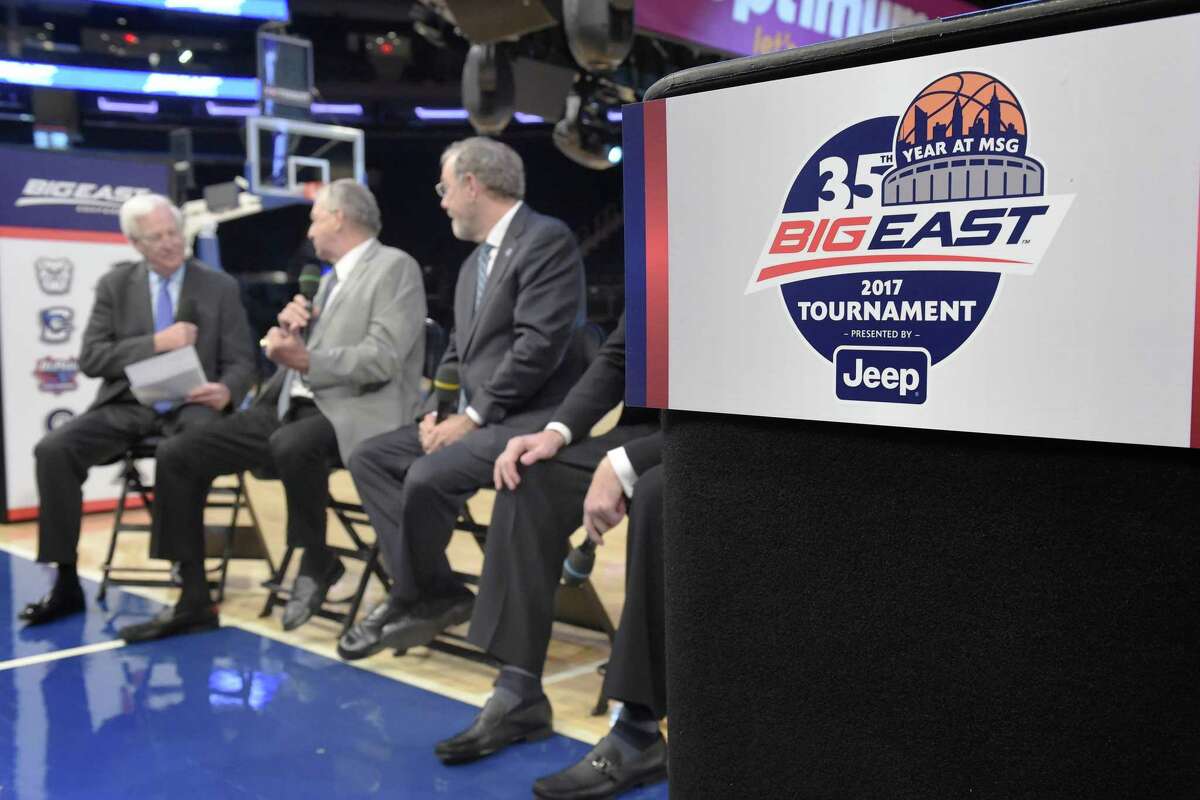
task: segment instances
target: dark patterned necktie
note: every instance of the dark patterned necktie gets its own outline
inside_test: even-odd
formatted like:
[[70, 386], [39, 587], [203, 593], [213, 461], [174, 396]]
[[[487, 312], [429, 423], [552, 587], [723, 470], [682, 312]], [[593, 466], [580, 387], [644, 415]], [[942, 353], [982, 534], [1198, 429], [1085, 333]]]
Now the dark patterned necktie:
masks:
[[479, 248], [477, 259], [477, 283], [475, 291], [474, 304], [473, 310], [477, 311], [482, 300], [485, 291], [488, 278], [488, 268], [491, 254], [495, 247], [485, 242]]

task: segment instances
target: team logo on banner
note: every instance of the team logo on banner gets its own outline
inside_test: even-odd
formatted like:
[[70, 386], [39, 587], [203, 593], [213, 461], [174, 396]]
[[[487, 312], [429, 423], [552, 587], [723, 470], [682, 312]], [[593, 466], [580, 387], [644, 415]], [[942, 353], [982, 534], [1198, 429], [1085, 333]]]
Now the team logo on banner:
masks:
[[57, 408], [48, 413], [45, 419], [45, 428], [48, 433], [64, 425], [76, 416], [73, 410], [66, 408]]
[[752, 274], [747, 292], [778, 287], [793, 321], [808, 344], [833, 365], [835, 397], [848, 401], [922, 404], [928, 398], [930, 371], [961, 347], [984, 321], [1004, 276], [1033, 276], [1073, 200], [1073, 195], [1047, 195], [1045, 166], [1027, 153], [1029, 122], [1015, 93], [1000, 80], [980, 72], [958, 72], [938, 78], [920, 91], [900, 116], [882, 116], [857, 122], [834, 135], [814, 152], [796, 176]]
[[57, 395], [69, 391], [77, 390], [78, 360], [73, 357], [43, 357], [37, 361], [34, 374], [38, 381], [40, 391]]
[[55, 306], [42, 309], [39, 313], [41, 328], [40, 340], [45, 343], [52, 344], [59, 344], [67, 342], [74, 329], [74, 314], [73, 309], [63, 306]]
[[74, 265], [69, 259], [42, 257], [35, 260], [35, 269], [39, 286], [44, 293], [51, 295], [59, 295], [68, 293], [71, 287], [74, 269]]

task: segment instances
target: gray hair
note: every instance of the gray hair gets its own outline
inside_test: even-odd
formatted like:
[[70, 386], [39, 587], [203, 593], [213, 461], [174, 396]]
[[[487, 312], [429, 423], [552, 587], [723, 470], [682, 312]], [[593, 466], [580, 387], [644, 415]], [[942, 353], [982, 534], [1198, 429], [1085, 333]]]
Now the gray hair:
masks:
[[517, 200], [523, 199], [525, 191], [525, 177], [522, 159], [511, 147], [488, 137], [477, 136], [455, 142], [448, 146], [441, 156], [441, 165], [445, 165], [448, 160], [454, 158], [454, 175], [460, 179], [467, 173], [473, 174], [484, 187], [497, 195]]
[[341, 211], [345, 219], [373, 235], [378, 235], [382, 227], [380, 211], [376, 200], [370, 189], [351, 178], [341, 178], [320, 189], [314, 201], [320, 203], [328, 211]]
[[180, 210], [167, 198], [161, 195], [153, 193], [142, 193], [134, 196], [123, 203], [119, 211], [119, 223], [122, 234], [128, 239], [132, 241], [140, 238], [140, 227], [138, 220], [154, 211], [160, 207], [168, 208], [175, 220], [177, 226], [182, 232], [183, 226], [183, 219]]

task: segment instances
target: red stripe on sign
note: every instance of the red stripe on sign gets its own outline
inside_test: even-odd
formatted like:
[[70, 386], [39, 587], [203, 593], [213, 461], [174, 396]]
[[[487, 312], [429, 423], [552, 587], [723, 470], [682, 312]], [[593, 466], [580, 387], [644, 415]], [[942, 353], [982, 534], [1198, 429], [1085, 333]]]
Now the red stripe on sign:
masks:
[[1014, 260], [967, 256], [907, 254], [903, 255], [873, 255], [836, 257], [798, 261], [768, 267], [760, 271], [757, 282], [816, 269], [867, 264], [916, 262], [945, 262], [995, 264], [1027, 264], [1031, 262]]
[[667, 408], [669, 399], [669, 264], [668, 241], [668, 183], [666, 112], [666, 100], [645, 103], [644, 118], [645, 209], [646, 245], [646, 406], [656, 408]]
[[120, 232], [85, 231], [81, 230], [49, 229], [28, 227], [0, 226], [0, 238], [8, 238], [44, 240], [110, 243], [123, 244], [128, 241]]
[[1193, 362], [1192, 407], [1190, 444], [1192, 448], [1200, 448], [1200, 198], [1198, 198], [1197, 231], [1197, 245], [1196, 296], [1194, 322]]
[[[40, 506], [32, 506], [10, 509], [7, 513], [7, 522], [19, 522], [33, 520], [39, 518]], [[117, 507], [118, 502], [116, 498], [103, 500], [85, 501], [82, 505], [82, 513], [94, 513], [112, 511]], [[143, 507], [143, 503], [140, 497], [127, 498], [125, 509], [134, 509]]]

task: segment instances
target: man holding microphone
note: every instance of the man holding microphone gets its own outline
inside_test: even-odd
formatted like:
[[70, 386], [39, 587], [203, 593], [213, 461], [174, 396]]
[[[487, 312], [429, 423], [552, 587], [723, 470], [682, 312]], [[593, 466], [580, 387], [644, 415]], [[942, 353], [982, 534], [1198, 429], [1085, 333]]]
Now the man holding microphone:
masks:
[[211, 481], [218, 475], [266, 466], [281, 477], [286, 495], [288, 544], [303, 548], [299, 571], [283, 615], [283, 628], [291, 630], [308, 621], [345, 570], [325, 542], [329, 469], [345, 462], [359, 442], [398, 427], [416, 414], [424, 352], [425, 293], [419, 267], [408, 254], [377, 242], [381, 216], [371, 191], [351, 179], [341, 179], [320, 190], [313, 204], [309, 233], [318, 257], [334, 266], [322, 279], [311, 310], [301, 295], [289, 303], [263, 341], [268, 358], [280, 367], [249, 409], [205, 429], [201, 434], [180, 436], [159, 449], [152, 554], [180, 562], [184, 586], [178, 604], [150, 622], [121, 629], [120, 636], [131, 642], [216, 627], [218, 623], [204, 576], [204, 504]]

